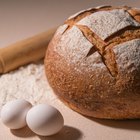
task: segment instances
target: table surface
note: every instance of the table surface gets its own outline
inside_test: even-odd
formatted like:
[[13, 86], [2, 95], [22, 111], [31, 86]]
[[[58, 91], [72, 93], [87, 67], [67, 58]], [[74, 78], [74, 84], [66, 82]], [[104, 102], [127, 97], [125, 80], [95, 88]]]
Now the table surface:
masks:
[[[126, 1], [118, 0], [99, 0], [101, 1], [95, 0], [94, 1], [88, 0], [78, 0], [74, 1], [70, 0], [54, 0], [12, 0], [6, 0], [4, 1], [0, 1], [0, 47], [4, 47], [10, 44], [15, 42], [29, 37], [39, 33], [45, 31], [50, 28], [58, 25], [62, 23], [68, 17], [78, 11], [84, 9], [91, 7], [102, 5], [127, 5], [136, 7], [140, 7], [140, 1], [136, 0], [124, 0]], [[65, 121], [65, 125], [63, 129], [59, 134], [49, 137], [40, 137], [31, 132], [27, 127], [16, 131], [7, 129], [0, 121], [0, 140], [23, 140], [21, 139], [30, 140], [66, 140], [64, 139], [71, 140], [92, 140], [90, 139], [99, 140], [140, 140], [140, 121], [138, 120], [115, 121], [111, 120], [106, 120], [90, 119], [83, 116], [73, 111], [66, 107], [64, 107], [62, 111], [64, 115]], [[55, 105], [60, 109], [59, 105]]]

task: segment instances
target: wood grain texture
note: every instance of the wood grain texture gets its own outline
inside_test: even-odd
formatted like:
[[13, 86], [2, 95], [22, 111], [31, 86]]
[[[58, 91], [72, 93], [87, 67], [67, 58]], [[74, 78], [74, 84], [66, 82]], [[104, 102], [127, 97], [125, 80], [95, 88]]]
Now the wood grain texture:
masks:
[[19, 67], [29, 63], [37, 61], [45, 57], [45, 52], [50, 41], [56, 29], [57, 28], [55, 28], [39, 34], [35, 36], [31, 37], [27, 39], [25, 39], [16, 43], [0, 49], [0, 74], [2, 73], [6, 73], [10, 71], [18, 68]]

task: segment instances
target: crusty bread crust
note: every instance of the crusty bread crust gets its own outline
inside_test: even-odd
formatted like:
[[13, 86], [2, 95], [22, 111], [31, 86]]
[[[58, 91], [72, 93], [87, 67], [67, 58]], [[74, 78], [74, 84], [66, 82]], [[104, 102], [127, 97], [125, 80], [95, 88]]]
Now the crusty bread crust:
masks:
[[140, 106], [139, 108], [140, 100], [140, 10], [135, 8], [127, 7], [117, 7], [105, 6], [103, 7], [93, 8], [81, 12], [69, 18], [64, 25], [60, 26], [54, 36], [48, 47], [44, 63], [45, 63], [45, 69], [48, 81], [56, 94], [64, 103], [74, 110], [84, 115], [98, 118], [115, 119], [129, 119], [140, 118]]

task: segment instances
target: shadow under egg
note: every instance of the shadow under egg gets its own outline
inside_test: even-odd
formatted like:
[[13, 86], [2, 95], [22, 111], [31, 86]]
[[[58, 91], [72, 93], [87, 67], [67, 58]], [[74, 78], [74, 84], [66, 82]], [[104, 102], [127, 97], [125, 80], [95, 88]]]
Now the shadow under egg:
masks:
[[35, 136], [36, 134], [30, 130], [28, 126], [26, 126], [20, 129], [10, 129], [11, 133], [17, 137], [19, 137], [26, 138]]
[[83, 135], [81, 131], [76, 128], [70, 126], [66, 126], [66, 124], [61, 130], [61, 131], [54, 135], [48, 136], [37, 136], [41, 139], [39, 140], [80, 140], [80, 139], [82, 136]]

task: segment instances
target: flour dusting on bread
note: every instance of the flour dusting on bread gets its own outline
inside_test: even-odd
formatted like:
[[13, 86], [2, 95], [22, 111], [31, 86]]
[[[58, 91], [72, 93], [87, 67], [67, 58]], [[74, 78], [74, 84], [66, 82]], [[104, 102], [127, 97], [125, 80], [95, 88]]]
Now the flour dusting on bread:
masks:
[[56, 47], [56, 52], [66, 57], [66, 55], [68, 59], [67, 60], [71, 63], [75, 63], [81, 59], [85, 58], [86, 56], [86, 55], [90, 49], [93, 45], [85, 38], [80, 30], [81, 29], [79, 29], [75, 26], [74, 26], [64, 34], [61, 39], [59, 44], [58, 45], [57, 49]]
[[140, 26], [140, 23], [136, 22], [125, 10], [121, 9], [114, 9], [116, 10], [106, 11], [100, 11], [92, 14], [84, 18], [77, 23], [79, 25], [85, 25], [91, 29], [94, 32], [101, 38], [104, 40], [111, 35], [116, 32], [128, 26]]
[[116, 56], [116, 60], [119, 67], [120, 74], [130, 73], [134, 71], [139, 71], [140, 65], [139, 61], [140, 57], [140, 39], [133, 39], [135, 40], [128, 41], [118, 45], [114, 47], [114, 51]]

